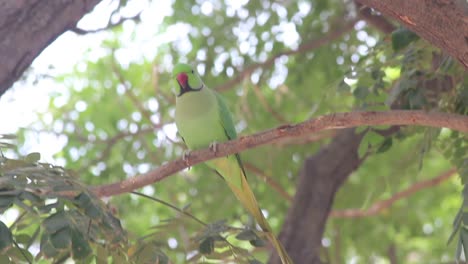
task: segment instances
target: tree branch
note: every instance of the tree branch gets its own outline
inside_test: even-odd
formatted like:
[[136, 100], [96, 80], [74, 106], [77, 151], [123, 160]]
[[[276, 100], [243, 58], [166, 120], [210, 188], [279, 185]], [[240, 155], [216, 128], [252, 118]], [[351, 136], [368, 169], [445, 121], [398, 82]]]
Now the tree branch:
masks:
[[101, 0], [73, 1], [51, 0], [44, 4], [43, 1], [37, 0], [20, 1], [0, 0], [0, 62], [0, 97], [17, 80], [30, 65], [33, 60], [51, 43], [60, 35], [75, 25], [83, 16], [94, 8]]
[[254, 84], [252, 89], [258, 100], [258, 101], [266, 111], [270, 113], [278, 122], [283, 123], [288, 123], [287, 120], [270, 105], [258, 86]]
[[389, 207], [398, 200], [406, 198], [423, 189], [429, 188], [437, 185], [447, 180], [451, 177], [457, 173], [456, 169], [454, 168], [449, 170], [434, 178], [418, 182], [412, 185], [406, 189], [400, 192], [395, 193], [393, 196], [387, 199], [379, 201], [375, 203], [366, 210], [358, 209], [353, 209], [335, 210], [331, 211], [330, 216], [336, 218], [358, 218], [372, 216], [379, 214], [383, 210]]
[[126, 193], [161, 180], [181, 170], [217, 157], [222, 157], [236, 153], [273, 142], [283, 137], [300, 136], [310, 133], [314, 133], [325, 130], [349, 128], [360, 126], [393, 125], [411, 125], [435, 127], [444, 127], [463, 132], [468, 132], [468, 116], [444, 113], [419, 111], [415, 111], [395, 110], [396, 111], [378, 112], [373, 111], [365, 112], [360, 112], [338, 113], [322, 116], [294, 125], [286, 125], [252, 135], [238, 138], [238, 139], [219, 144], [215, 153], [209, 148], [193, 151], [186, 160], [182, 158], [162, 165], [158, 168], [147, 173], [120, 181], [120, 182], [94, 187], [93, 190], [98, 196], [111, 196]]

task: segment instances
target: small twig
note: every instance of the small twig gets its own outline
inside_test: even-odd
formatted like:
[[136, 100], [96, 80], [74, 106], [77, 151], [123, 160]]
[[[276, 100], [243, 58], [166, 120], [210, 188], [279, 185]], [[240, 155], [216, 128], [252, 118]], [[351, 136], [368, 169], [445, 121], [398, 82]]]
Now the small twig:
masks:
[[181, 158], [165, 164], [147, 173], [136, 176], [114, 183], [93, 187], [92, 189], [95, 194], [99, 196], [111, 196], [126, 193], [156, 182], [161, 180], [179, 171], [191, 166], [216, 158], [234, 154], [256, 147], [274, 142], [285, 137], [297, 137], [325, 130], [330, 130], [348, 128], [360, 126], [395, 125], [406, 125], [436, 127], [444, 127], [463, 132], [468, 132], [468, 116], [436, 112], [428, 112], [416, 110], [395, 110], [380, 112], [375, 111], [361, 112], [337, 113], [318, 117], [295, 125], [286, 125], [252, 135], [243, 137], [217, 145], [217, 151], [213, 152], [210, 148], [192, 151], [189, 157], [185, 159]]
[[456, 170], [457, 169], [453, 168], [432, 179], [421, 181], [414, 184], [402, 191], [396, 193], [391, 197], [387, 199], [379, 201], [375, 203], [367, 209], [364, 210], [360, 209], [355, 209], [333, 210], [330, 214], [331, 217], [338, 218], [358, 218], [372, 216], [379, 214], [383, 210], [390, 207], [397, 201], [406, 198], [419, 191], [423, 189], [429, 188], [437, 185], [447, 180], [451, 177], [456, 174]]
[[248, 162], [243, 162], [244, 165], [247, 170], [252, 172], [257, 175], [276, 191], [284, 198], [290, 202], [292, 201], [292, 197], [274, 178], [269, 175], [268, 175], [263, 171], [254, 165]]
[[264, 109], [268, 112], [274, 117], [281, 123], [288, 123], [286, 119], [280, 114], [271, 107], [271, 106], [267, 101], [263, 93], [262, 93], [257, 85], [253, 85], [253, 90], [258, 100]]
[[207, 223], [204, 222], [190, 213], [185, 211], [185, 210], [180, 209], [177, 207], [169, 203], [157, 198], [134, 191], [131, 192], [131, 193], [157, 202], [162, 204], [176, 211], [185, 215], [194, 220], [198, 223], [204, 226], [207, 226]]

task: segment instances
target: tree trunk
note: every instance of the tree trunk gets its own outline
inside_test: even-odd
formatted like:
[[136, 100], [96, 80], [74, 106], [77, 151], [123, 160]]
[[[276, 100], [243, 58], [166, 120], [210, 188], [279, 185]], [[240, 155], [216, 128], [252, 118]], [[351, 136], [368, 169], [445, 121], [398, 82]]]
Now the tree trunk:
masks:
[[370, 7], [389, 17], [391, 17], [397, 20], [406, 27], [431, 43], [449, 54], [460, 62], [468, 70], [468, 4], [466, 0], [368, 0], [356, 0], [357, 2]]
[[0, 96], [18, 80], [26, 69], [30, 66], [33, 60], [50, 44], [60, 35], [76, 25], [77, 22], [97, 4], [101, 0], [51, 0], [47, 1], [37, 0], [0, 0]]
[[[279, 237], [288, 252], [295, 263], [321, 263], [320, 258], [320, 254], [322, 235], [324, 231], [326, 221], [330, 212], [336, 191], [351, 173], [358, 168], [362, 161], [358, 156], [357, 151], [363, 135], [354, 134], [354, 129], [349, 129], [339, 132], [331, 143], [306, 160], [298, 179], [296, 194]], [[269, 263], [281, 263], [276, 255], [271, 258]]]

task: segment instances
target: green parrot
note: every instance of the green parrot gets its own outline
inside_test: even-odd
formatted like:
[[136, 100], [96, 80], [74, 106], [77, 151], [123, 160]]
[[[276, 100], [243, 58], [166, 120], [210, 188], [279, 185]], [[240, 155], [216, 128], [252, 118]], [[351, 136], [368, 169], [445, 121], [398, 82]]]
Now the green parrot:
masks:
[[[212, 146], [218, 142], [223, 142], [237, 138], [237, 135], [231, 115], [222, 97], [216, 92], [208, 88], [190, 65], [184, 64], [178, 64], [174, 67], [173, 74], [179, 86], [180, 90], [176, 98], [176, 107], [175, 120], [179, 133], [190, 150], [195, 150]], [[235, 154], [230, 156], [216, 159], [207, 162], [207, 165], [216, 171], [226, 182], [237, 198], [255, 219], [268, 239], [275, 248], [279, 255], [283, 264], [293, 263], [282, 245], [273, 233], [271, 228], [267, 221], [264, 217], [253, 193], [247, 182], [246, 174], [239, 155]]]

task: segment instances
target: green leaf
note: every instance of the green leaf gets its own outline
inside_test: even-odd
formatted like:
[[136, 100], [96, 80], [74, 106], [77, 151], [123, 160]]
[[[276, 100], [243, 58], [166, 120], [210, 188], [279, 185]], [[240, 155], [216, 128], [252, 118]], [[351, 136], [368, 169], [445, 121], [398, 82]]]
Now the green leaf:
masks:
[[363, 158], [369, 150], [370, 151], [375, 151], [377, 146], [381, 145], [386, 139], [385, 137], [371, 130], [369, 130], [364, 136], [362, 140], [358, 149], [358, 152], [359, 158]]
[[419, 37], [419, 36], [413, 32], [405, 28], [401, 28], [392, 32], [391, 39], [392, 37], [392, 47], [394, 51], [398, 51], [406, 47], [412, 42], [420, 38]]
[[209, 237], [205, 239], [200, 243], [199, 248], [200, 253], [204, 255], [208, 255], [212, 253], [214, 250], [214, 239], [210, 237]]
[[260, 237], [256, 237], [258, 238], [249, 241], [252, 246], [257, 247], [264, 247], [266, 246], [266, 242], [262, 239]]
[[58, 202], [57, 203], [53, 203], [41, 206], [40, 206], [37, 208], [40, 212], [45, 214], [49, 213], [52, 209], [57, 209], [57, 208], [62, 206], [62, 204]]
[[240, 232], [240, 233], [236, 235], [236, 239], [241, 240], [246, 240], [248, 241], [259, 238], [258, 237], [257, 234], [253, 231], [249, 229], [247, 229]]
[[463, 247], [463, 244], [461, 236], [460, 235], [457, 243], [457, 246], [455, 254], [455, 260], [461, 260], [461, 255]]
[[349, 93], [351, 90], [351, 86], [349, 86], [343, 79], [338, 85], [337, 90], [339, 91], [337, 92], [344, 93]]
[[11, 231], [9, 229], [1, 220], [0, 223], [0, 252], [4, 252], [6, 249], [10, 247], [13, 242]]
[[15, 247], [10, 248], [7, 253], [7, 255], [11, 257], [14, 260], [18, 260], [13, 263], [32, 263], [32, 259], [34, 259], [34, 258], [30, 252], [26, 250], [15, 246]]
[[37, 195], [31, 192], [27, 191], [22, 191], [20, 195], [20, 199], [24, 200], [28, 200], [34, 204], [36, 205], [41, 204], [43, 204], [43, 199]]
[[358, 157], [361, 159], [366, 155], [369, 150], [370, 146], [369, 147], [369, 142], [362, 140], [359, 146], [358, 151]]
[[363, 132], [368, 129], [370, 128], [367, 126], [360, 126], [355, 129], [355, 133], [359, 134], [359, 133]]
[[91, 198], [87, 193], [83, 192], [82, 192], [74, 199], [78, 206], [84, 209], [86, 215], [95, 220], [101, 217], [102, 213], [99, 207], [96, 206]]
[[48, 233], [43, 233], [42, 238], [41, 236], [40, 251], [45, 257], [50, 258], [52, 258], [59, 254], [60, 252], [56, 249], [55, 249], [51, 243], [50, 238]]
[[385, 76], [385, 72], [380, 69], [374, 69], [373, 71], [372, 69], [371, 75], [372, 79], [376, 80], [380, 80], [381, 78]]
[[460, 234], [462, 242], [463, 250], [465, 256], [468, 256], [468, 229], [467, 231], [466, 227], [462, 227], [461, 231], [460, 229]]
[[12, 206], [16, 198], [16, 196], [6, 195], [0, 195], [0, 213], [3, 213], [4, 211]]
[[92, 250], [88, 242], [84, 237], [82, 233], [77, 230], [73, 228], [72, 230], [71, 228], [72, 246], [72, 254], [73, 258], [77, 260], [86, 258], [89, 254], [91, 254]]
[[70, 223], [66, 213], [64, 211], [60, 211], [48, 217], [44, 220], [42, 224], [46, 230], [49, 234], [52, 234], [70, 225]]
[[461, 225], [463, 212], [463, 207], [458, 210], [458, 211], [452, 225], [453, 226], [452, 231], [447, 242], [447, 246], [450, 243], [458, 232]]
[[383, 153], [389, 150], [391, 147], [393, 143], [393, 139], [390, 137], [388, 137], [381, 143], [376, 152], [377, 153]]
[[26, 245], [30, 243], [31, 237], [30, 235], [26, 234], [17, 234], [19, 235], [15, 235], [15, 241], [19, 244], [21, 244]]
[[249, 262], [247, 263], [252, 264], [264, 264], [262, 262], [256, 259], [251, 259], [247, 261]]
[[71, 233], [70, 228], [66, 227], [61, 229], [55, 233], [50, 235], [50, 240], [52, 244], [53, 247], [57, 249], [65, 249], [69, 247], [71, 243]]
[[386, 140], [386, 138], [380, 134], [375, 132], [371, 130], [365, 136], [366, 139], [372, 147], [374, 147], [378, 145], [384, 143], [382, 142]]
[[360, 100], [364, 100], [369, 94], [370, 92], [368, 88], [363, 86], [358, 86], [353, 92], [354, 97], [355, 97]]
[[30, 163], [35, 163], [39, 161], [41, 157], [40, 153], [36, 152], [31, 152], [33, 153], [29, 153], [25, 158], [25, 162], [26, 161]]

